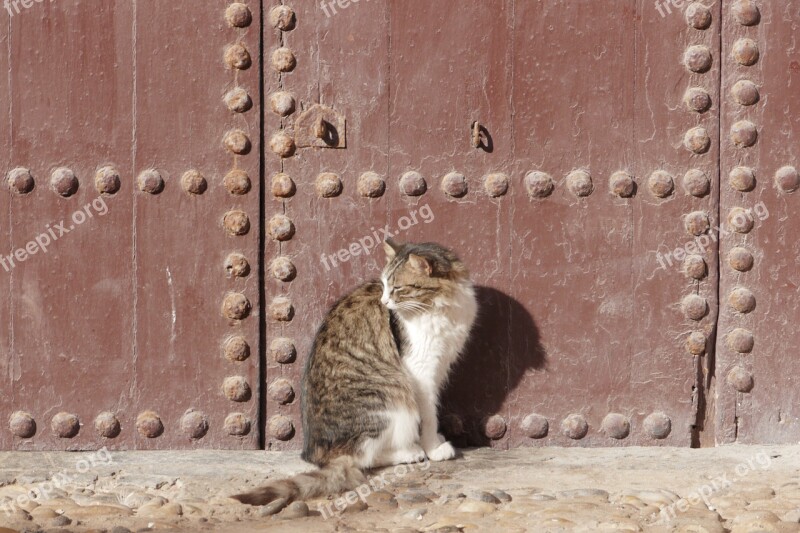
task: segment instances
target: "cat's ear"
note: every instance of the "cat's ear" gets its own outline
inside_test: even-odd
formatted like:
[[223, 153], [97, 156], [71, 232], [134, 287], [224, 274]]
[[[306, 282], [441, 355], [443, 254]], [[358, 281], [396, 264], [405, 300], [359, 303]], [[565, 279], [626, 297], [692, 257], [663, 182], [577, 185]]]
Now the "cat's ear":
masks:
[[383, 243], [387, 259], [387, 263], [392, 261], [395, 257], [400, 247], [400, 245], [390, 238], [388, 236]]
[[431, 263], [429, 260], [421, 256], [414, 254], [409, 254], [408, 261], [413, 270], [420, 274], [428, 276], [432, 275], [433, 269]]

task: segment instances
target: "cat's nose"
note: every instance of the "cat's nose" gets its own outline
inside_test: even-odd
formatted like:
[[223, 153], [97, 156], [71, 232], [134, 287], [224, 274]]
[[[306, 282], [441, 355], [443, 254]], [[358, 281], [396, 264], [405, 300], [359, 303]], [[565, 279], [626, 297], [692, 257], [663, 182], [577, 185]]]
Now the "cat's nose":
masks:
[[386, 306], [388, 306], [390, 301], [389, 297], [385, 296], [382, 296], [381, 301], [382, 304]]

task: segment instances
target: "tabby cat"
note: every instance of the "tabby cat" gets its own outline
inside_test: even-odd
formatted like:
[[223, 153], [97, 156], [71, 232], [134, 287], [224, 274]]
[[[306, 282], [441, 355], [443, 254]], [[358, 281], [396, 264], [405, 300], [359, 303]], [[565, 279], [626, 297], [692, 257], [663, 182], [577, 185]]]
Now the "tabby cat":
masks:
[[437, 244], [430, 243], [401, 245], [388, 238], [384, 245], [387, 261], [380, 280], [365, 283], [333, 305], [317, 333], [304, 373], [301, 396], [304, 439], [303, 459], [318, 466], [320, 470], [273, 482], [261, 488], [233, 497], [247, 504], [264, 505], [280, 498], [290, 501], [334, 494], [355, 488], [366, 481], [363, 469], [429, 460], [438, 461], [452, 459], [455, 455], [454, 447], [438, 433], [437, 408], [440, 392], [451, 367], [463, 349], [477, 314], [477, 300], [467, 269], [454, 253]]

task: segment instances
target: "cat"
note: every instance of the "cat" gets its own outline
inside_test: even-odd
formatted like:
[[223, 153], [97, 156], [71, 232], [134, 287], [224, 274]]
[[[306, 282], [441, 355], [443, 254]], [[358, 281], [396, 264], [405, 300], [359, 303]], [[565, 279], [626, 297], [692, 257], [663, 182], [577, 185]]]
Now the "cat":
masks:
[[319, 470], [276, 481], [251, 492], [232, 496], [243, 503], [261, 506], [282, 498], [285, 502], [335, 494], [353, 489], [366, 482], [364, 470], [403, 463], [450, 460], [456, 456], [455, 449], [438, 431], [437, 411], [439, 395], [451, 368], [464, 348], [478, 312], [476, 295], [466, 267], [454, 253], [435, 243], [400, 244], [388, 238], [384, 244], [387, 262], [379, 281], [366, 282], [333, 305], [318, 331], [303, 375], [301, 401], [304, 437], [303, 459], [318, 466]]

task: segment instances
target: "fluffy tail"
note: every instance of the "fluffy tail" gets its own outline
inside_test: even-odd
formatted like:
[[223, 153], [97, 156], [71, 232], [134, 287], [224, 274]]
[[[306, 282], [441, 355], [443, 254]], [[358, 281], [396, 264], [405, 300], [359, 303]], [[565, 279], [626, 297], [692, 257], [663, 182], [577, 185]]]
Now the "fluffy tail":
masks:
[[319, 470], [297, 475], [291, 478], [275, 481], [249, 492], [231, 497], [243, 503], [253, 505], [265, 505], [279, 499], [285, 499], [287, 504], [293, 501], [338, 494], [345, 491], [354, 489], [367, 481], [362, 471], [356, 466], [352, 456], [342, 456], [333, 460]]

